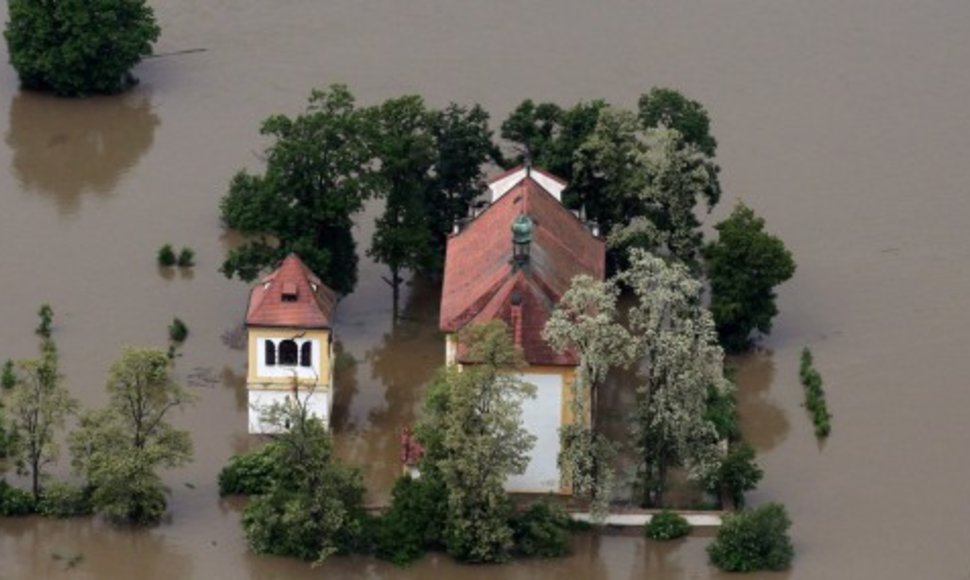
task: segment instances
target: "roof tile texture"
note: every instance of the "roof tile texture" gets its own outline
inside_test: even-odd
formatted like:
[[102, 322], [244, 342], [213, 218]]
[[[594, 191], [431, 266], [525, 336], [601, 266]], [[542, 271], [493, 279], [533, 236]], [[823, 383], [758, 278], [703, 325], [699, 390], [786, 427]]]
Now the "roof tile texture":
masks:
[[[336, 295], [331, 289], [321, 282], [297, 256], [292, 253], [286, 257], [278, 268], [261, 279], [251, 292], [246, 318], [246, 326], [260, 326], [306, 328], [331, 328], [333, 310], [336, 303]], [[283, 300], [284, 293], [291, 294], [295, 290], [296, 300]]]
[[[557, 353], [540, 337], [546, 321], [575, 275], [586, 274], [601, 280], [605, 274], [605, 246], [568, 210], [531, 178], [525, 178], [448, 240], [439, 326], [445, 332], [456, 332], [470, 323], [503, 320], [520, 339], [525, 358], [530, 365], [574, 365], [579, 362], [573, 353]], [[520, 213], [525, 213], [535, 222], [528, 265], [520, 270], [513, 267], [511, 224]], [[521, 316], [516, 316], [521, 327], [516, 331], [512, 314], [512, 297], [515, 293], [521, 298]], [[464, 350], [459, 344], [458, 359], [463, 360]]]

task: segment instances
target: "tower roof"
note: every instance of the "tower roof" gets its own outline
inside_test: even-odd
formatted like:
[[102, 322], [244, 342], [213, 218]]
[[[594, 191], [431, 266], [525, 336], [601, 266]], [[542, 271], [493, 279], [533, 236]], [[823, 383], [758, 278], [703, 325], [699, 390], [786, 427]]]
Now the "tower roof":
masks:
[[[603, 241], [592, 235], [585, 225], [556, 199], [553, 194], [531, 177], [527, 175], [457, 233], [448, 238], [439, 326], [445, 332], [455, 332], [469, 324], [501, 319], [508, 324], [528, 363], [535, 365], [575, 365], [579, 361], [573, 353], [558, 353], [541, 338], [542, 331], [549, 316], [576, 275], [585, 274], [601, 280], [605, 274], [605, 246]], [[531, 221], [528, 260], [522, 264], [513, 260], [513, 224], [524, 215]], [[458, 360], [463, 361], [463, 350], [459, 344]]]
[[330, 328], [332, 324], [332, 315], [336, 300], [336, 294], [319, 279], [300, 259], [296, 254], [291, 253], [286, 257], [278, 268], [260, 279], [251, 291], [246, 318], [246, 326], [258, 326], [304, 328]]

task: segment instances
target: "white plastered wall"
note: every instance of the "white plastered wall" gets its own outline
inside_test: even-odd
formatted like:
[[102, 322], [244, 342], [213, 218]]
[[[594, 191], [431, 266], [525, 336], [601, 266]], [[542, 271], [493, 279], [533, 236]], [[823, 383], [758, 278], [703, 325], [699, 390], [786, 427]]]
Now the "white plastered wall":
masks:
[[[284, 405], [290, 403], [293, 393], [287, 390], [273, 389], [250, 389], [248, 393], [249, 417], [249, 432], [255, 434], [278, 433], [282, 430], [277, 426], [268, 423], [263, 420], [263, 412], [274, 404]], [[316, 390], [312, 391], [300, 390], [298, 394], [301, 402], [307, 406], [308, 415], [320, 418], [328, 427], [331, 408], [331, 392], [327, 390]]]
[[525, 373], [520, 375], [521, 379], [536, 386], [536, 398], [526, 399], [522, 403], [523, 423], [531, 434], [536, 436], [535, 444], [530, 453], [530, 463], [523, 474], [510, 476], [506, 481], [505, 487], [507, 491], [525, 493], [538, 493], [559, 492], [561, 488], [561, 479], [557, 461], [560, 446], [559, 431], [562, 420], [562, 409], [563, 377], [559, 374], [547, 374]]

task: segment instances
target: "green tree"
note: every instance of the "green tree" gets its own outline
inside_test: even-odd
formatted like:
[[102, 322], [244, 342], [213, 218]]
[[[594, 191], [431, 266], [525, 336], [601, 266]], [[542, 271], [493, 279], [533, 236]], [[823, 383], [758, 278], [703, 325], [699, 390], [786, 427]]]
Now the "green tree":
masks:
[[634, 412], [633, 431], [635, 445], [639, 455], [645, 504], [662, 505], [669, 468], [685, 466], [691, 479], [701, 479], [718, 467], [720, 460], [717, 429], [707, 415], [708, 390], [712, 385], [723, 392], [731, 387], [723, 375], [723, 353], [718, 345], [711, 315], [701, 306], [701, 283], [691, 277], [683, 263], [669, 263], [642, 250], [634, 249], [630, 254], [630, 268], [620, 277], [632, 290], [637, 300], [629, 313], [631, 333], [637, 341], [638, 352], [643, 361], [644, 380], [637, 388], [637, 405]]
[[751, 346], [751, 332], [756, 331], [766, 334], [771, 331], [772, 319], [777, 313], [775, 287], [791, 278], [796, 268], [792, 255], [780, 239], [764, 231], [765, 221], [744, 204], [739, 203], [728, 218], [717, 225], [718, 240], [707, 245], [704, 251], [711, 288], [711, 309], [721, 342], [728, 351], [743, 351]]
[[631, 218], [647, 216], [647, 208], [643, 206], [641, 193], [647, 185], [646, 169], [643, 162], [647, 145], [643, 138], [635, 115], [630, 111], [607, 107], [599, 112], [597, 122], [587, 137], [572, 153], [575, 187], [579, 202], [585, 206], [588, 216], [597, 222], [607, 234], [626, 224]]
[[429, 109], [420, 97], [411, 95], [388, 100], [368, 110], [371, 143], [376, 167], [375, 194], [384, 199], [384, 212], [378, 219], [368, 255], [389, 267], [390, 277], [385, 279], [393, 289], [395, 317], [403, 271], [434, 273], [442, 267], [447, 237], [456, 222], [467, 214], [467, 205], [484, 190], [483, 165], [496, 151], [491, 142], [487, 113], [479, 106], [467, 108], [452, 104], [443, 110]]
[[32, 493], [35, 500], [40, 499], [45, 467], [57, 459], [59, 449], [56, 432], [64, 427], [65, 419], [77, 409], [77, 403], [63, 386], [58, 367], [58, 356], [56, 346], [51, 338], [45, 338], [42, 343], [42, 356], [38, 359], [21, 361], [18, 366], [18, 381], [11, 391], [8, 410], [11, 418], [10, 430], [12, 434], [10, 454], [14, 459], [19, 473], [30, 476]]
[[639, 119], [645, 128], [656, 128], [662, 126], [676, 130], [682, 135], [685, 144], [693, 144], [706, 156], [713, 158], [716, 152], [717, 142], [710, 132], [710, 121], [707, 111], [700, 103], [689, 99], [679, 92], [671, 88], [654, 87], [648, 93], [642, 94], [638, 102]]
[[151, 54], [152, 44], [158, 37], [160, 31], [151, 8], [144, 0], [9, 0], [9, 18], [5, 32], [11, 63], [18, 73], [22, 85], [28, 89], [49, 90], [61, 96], [80, 96], [98, 93], [117, 93], [137, 82], [130, 70], [143, 58]]
[[431, 112], [430, 129], [436, 143], [437, 153], [432, 172], [435, 179], [434, 184], [428, 191], [430, 198], [426, 205], [438, 262], [432, 265], [439, 269], [444, 255], [447, 238], [456, 223], [467, 215], [469, 204], [485, 190], [485, 163], [501, 161], [501, 154], [492, 141], [492, 133], [489, 127], [489, 115], [479, 104], [466, 107], [452, 103], [444, 109]]
[[783, 505], [770, 503], [753, 510], [743, 511], [733, 515], [726, 516], [714, 542], [708, 546], [707, 550], [712, 563], [724, 570], [732, 572], [747, 572], [761, 570], [783, 570], [789, 568], [794, 555], [794, 551], [788, 532], [791, 522]]
[[283, 115], [272, 116], [264, 122], [260, 133], [273, 137], [274, 143], [266, 150], [266, 168], [263, 175], [252, 175], [244, 171], [237, 173], [221, 203], [221, 216], [225, 225], [251, 237], [248, 242], [230, 251], [221, 268], [224, 274], [250, 281], [256, 278], [261, 270], [274, 266], [290, 252], [294, 252], [335, 291], [346, 294], [353, 290], [357, 277], [357, 255], [351, 229], [352, 219], [375, 189], [372, 154], [368, 139], [370, 133], [369, 116], [355, 106], [354, 97], [344, 85], [332, 85], [328, 91], [313, 91], [305, 113], [292, 119]]
[[614, 283], [598, 281], [584, 274], [574, 278], [546, 324], [543, 333], [544, 339], [558, 351], [568, 350], [577, 353], [580, 359], [575, 381], [572, 386], [572, 412], [577, 421], [560, 428], [560, 453], [558, 461], [564, 479], [570, 483], [574, 495], [592, 500], [593, 515], [602, 519], [607, 513], [615, 477], [610, 462], [616, 451], [614, 444], [594, 429], [596, 390], [611, 368], [628, 365], [636, 355], [630, 335], [618, 321], [617, 302], [619, 291]]
[[192, 402], [192, 396], [170, 377], [170, 361], [163, 350], [148, 348], [126, 348], [119, 359], [111, 367], [106, 385], [109, 401], [106, 409], [87, 413], [82, 417], [79, 428], [69, 439], [75, 469], [86, 478], [93, 491], [92, 503], [96, 511], [112, 519], [142, 525], [154, 523], [160, 519], [166, 507], [165, 489], [156, 471], [182, 466], [192, 459], [192, 442], [188, 431], [176, 429], [167, 420], [172, 410], [183, 408]]
[[745, 506], [744, 492], [755, 489], [763, 476], [763, 470], [754, 462], [755, 456], [754, 450], [748, 443], [742, 442], [732, 446], [718, 468], [710, 473], [705, 479], [707, 490], [720, 498], [728, 497], [737, 509]]
[[553, 103], [536, 104], [531, 100], [524, 100], [501, 125], [501, 136], [506, 140], [512, 142], [518, 151], [505, 165], [510, 167], [524, 163], [528, 158], [534, 165], [544, 168], [571, 184], [564, 193], [564, 202], [570, 207], [577, 209], [586, 201], [579, 193], [582, 189], [574, 185], [574, 153], [588, 138], [596, 127], [600, 112], [607, 108], [605, 101], [599, 100], [578, 103], [570, 108], [564, 109]]
[[264, 420], [280, 429], [274, 440], [275, 474], [268, 490], [263, 494], [251, 497], [243, 513], [242, 523], [248, 543], [253, 551], [259, 554], [272, 554], [319, 562], [335, 553], [352, 551], [359, 543], [363, 532], [364, 513], [362, 503], [364, 490], [359, 472], [342, 465], [333, 458], [331, 437], [320, 419], [308, 413], [305, 402], [294, 396], [286, 405], [275, 404], [266, 411]]
[[470, 358], [476, 362], [462, 368], [448, 367], [429, 388], [425, 404], [425, 414], [416, 431], [426, 451], [420, 471], [440, 474], [447, 490], [448, 516], [445, 531], [445, 542], [448, 552], [456, 559], [473, 562], [493, 562], [508, 559], [513, 545], [513, 531], [509, 523], [510, 507], [504, 484], [509, 475], [524, 473], [535, 438], [522, 425], [521, 409], [523, 398], [534, 396], [535, 387], [516, 378], [513, 372], [524, 364], [521, 353], [512, 342], [507, 327], [500, 321], [466, 328], [460, 335], [460, 342], [467, 346]]
[[376, 228], [368, 255], [389, 268], [391, 277], [384, 280], [392, 287], [394, 312], [396, 319], [402, 269], [414, 271], [428, 270], [435, 259], [433, 234], [425, 204], [430, 198], [429, 191], [434, 185], [430, 172], [436, 159], [435, 140], [430, 131], [430, 115], [420, 97], [407, 96], [389, 100], [372, 110], [374, 125], [373, 141], [379, 163], [378, 171], [380, 192], [385, 202], [384, 214], [376, 220]]

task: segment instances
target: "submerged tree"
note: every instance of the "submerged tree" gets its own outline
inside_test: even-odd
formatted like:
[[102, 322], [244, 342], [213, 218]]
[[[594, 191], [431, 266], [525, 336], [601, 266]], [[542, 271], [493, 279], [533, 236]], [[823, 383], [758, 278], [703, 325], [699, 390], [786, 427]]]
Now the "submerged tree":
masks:
[[630, 253], [630, 267], [623, 275], [623, 279], [632, 289], [638, 301], [629, 313], [631, 330], [638, 342], [639, 353], [643, 358], [644, 381], [638, 388], [638, 401], [634, 419], [634, 436], [641, 463], [645, 504], [661, 504], [670, 467], [685, 466], [693, 479], [703, 478], [720, 464], [717, 429], [707, 416], [708, 389], [713, 386], [722, 392], [732, 388], [723, 375], [723, 354], [717, 343], [712, 319], [701, 303], [701, 284], [691, 277], [686, 267], [679, 263], [670, 264], [639, 249]]
[[682, 135], [685, 144], [693, 144], [707, 157], [714, 158], [718, 142], [710, 133], [710, 120], [706, 109], [699, 102], [689, 99], [675, 89], [654, 86], [649, 92], [642, 95], [638, 102], [639, 118], [644, 127], [655, 128], [662, 126], [676, 130]]
[[778, 313], [774, 288], [792, 277], [796, 268], [792, 255], [780, 239], [764, 231], [765, 221], [742, 203], [738, 203], [730, 216], [716, 226], [719, 235], [718, 240], [707, 245], [704, 251], [711, 285], [711, 308], [720, 339], [725, 348], [731, 351], [742, 351], [751, 346], [751, 333], [755, 331], [767, 334], [771, 329], [773, 317]]
[[9, 19], [5, 33], [12, 65], [17, 70], [22, 85], [30, 89], [49, 90], [61, 96], [81, 96], [99, 93], [117, 93], [137, 82], [130, 70], [152, 51], [152, 45], [160, 33], [152, 8], [143, 0], [60, 0], [53, 2], [42, 0], [9, 0]]
[[389, 100], [371, 110], [373, 121], [373, 146], [379, 159], [378, 180], [379, 194], [385, 201], [384, 213], [377, 219], [371, 246], [367, 253], [377, 261], [386, 265], [390, 271], [390, 278], [384, 278], [392, 288], [394, 311], [396, 317], [402, 270], [428, 270], [435, 259], [433, 238], [426, 206], [433, 184], [430, 172], [435, 160], [435, 142], [429, 126], [430, 115], [419, 96], [408, 96]]
[[521, 354], [512, 342], [507, 327], [500, 321], [465, 329], [459, 337], [475, 364], [446, 368], [429, 389], [425, 404], [425, 415], [416, 430], [426, 452], [420, 469], [440, 475], [447, 490], [448, 514], [445, 532], [445, 544], [449, 553], [457, 559], [473, 562], [493, 562], [508, 559], [513, 545], [513, 531], [509, 523], [510, 507], [504, 484], [509, 475], [524, 473], [535, 438], [522, 425], [522, 400], [534, 396], [534, 386], [521, 381], [512, 372], [524, 364]]
[[364, 489], [359, 471], [342, 466], [333, 456], [331, 437], [322, 421], [309, 413], [306, 404], [295, 395], [284, 404], [275, 404], [266, 411], [264, 421], [278, 427], [280, 432], [274, 438], [272, 456], [274, 463], [266, 492], [251, 498], [243, 513], [242, 523], [250, 547], [257, 553], [296, 557], [304, 560], [320, 562], [335, 553], [353, 551], [363, 532], [364, 515], [362, 502]]
[[395, 313], [403, 271], [429, 273], [439, 271], [442, 265], [447, 236], [456, 222], [467, 213], [468, 204], [484, 190], [483, 164], [496, 153], [490, 139], [487, 113], [478, 105], [469, 109], [453, 104], [443, 110], [430, 110], [419, 96], [406, 96], [389, 100], [368, 110], [372, 148], [376, 157], [377, 193], [385, 202], [384, 213], [377, 219], [375, 232], [368, 255], [388, 266], [391, 276], [386, 280], [393, 288]]
[[40, 499], [45, 467], [57, 459], [59, 448], [57, 441], [57, 431], [63, 428], [66, 418], [76, 410], [77, 403], [63, 386], [58, 367], [58, 356], [56, 346], [51, 338], [45, 338], [42, 343], [42, 356], [38, 359], [21, 361], [18, 366], [17, 381], [10, 394], [8, 409], [11, 420], [10, 455], [14, 458], [18, 471], [31, 478], [31, 491], [35, 500]]
[[71, 434], [70, 443], [75, 469], [86, 478], [93, 491], [92, 500], [95, 510], [115, 520], [144, 525], [158, 522], [166, 509], [165, 488], [157, 472], [161, 468], [169, 469], [184, 465], [192, 459], [192, 442], [188, 431], [177, 429], [167, 421], [172, 410], [182, 408], [191, 403], [192, 397], [184, 388], [174, 382], [170, 375], [170, 362], [163, 350], [146, 348], [127, 348], [110, 369], [106, 388], [110, 401], [105, 409], [87, 413], [82, 417], [79, 430]]
[[[506, 165], [511, 166], [521, 164], [527, 161], [545, 169], [572, 184], [574, 173], [574, 153], [586, 140], [595, 128], [601, 111], [607, 107], [605, 101], [599, 100], [578, 103], [573, 107], [564, 109], [553, 103], [534, 103], [530, 98], [520, 104], [501, 125], [501, 136], [514, 144], [518, 151]], [[572, 207], [579, 207], [578, 203], [567, 194], [567, 203]]]
[[344, 85], [332, 85], [328, 91], [313, 91], [305, 113], [292, 119], [283, 115], [272, 116], [264, 122], [261, 133], [273, 137], [275, 142], [266, 150], [266, 168], [263, 175], [252, 175], [244, 171], [237, 173], [221, 203], [221, 214], [224, 224], [250, 237], [245, 244], [229, 251], [221, 270], [229, 277], [235, 275], [246, 281], [254, 280], [261, 270], [272, 267], [290, 252], [295, 252], [330, 287], [343, 295], [352, 291], [356, 283], [357, 259], [351, 228], [353, 216], [363, 208], [363, 203], [374, 191], [374, 174], [368, 138], [367, 116], [355, 106], [354, 97]]
[[594, 426], [596, 391], [611, 368], [628, 365], [635, 356], [632, 339], [624, 327], [618, 322], [617, 309], [618, 288], [613, 283], [599, 281], [585, 275], [575, 277], [546, 324], [542, 337], [558, 351], [571, 350], [579, 356], [579, 365], [572, 386], [572, 411], [575, 422], [560, 428], [560, 453], [558, 462], [564, 478], [571, 486], [574, 496], [591, 499], [594, 516], [600, 517], [606, 514], [615, 477], [610, 462], [616, 452], [615, 445], [601, 433], [596, 432]]

